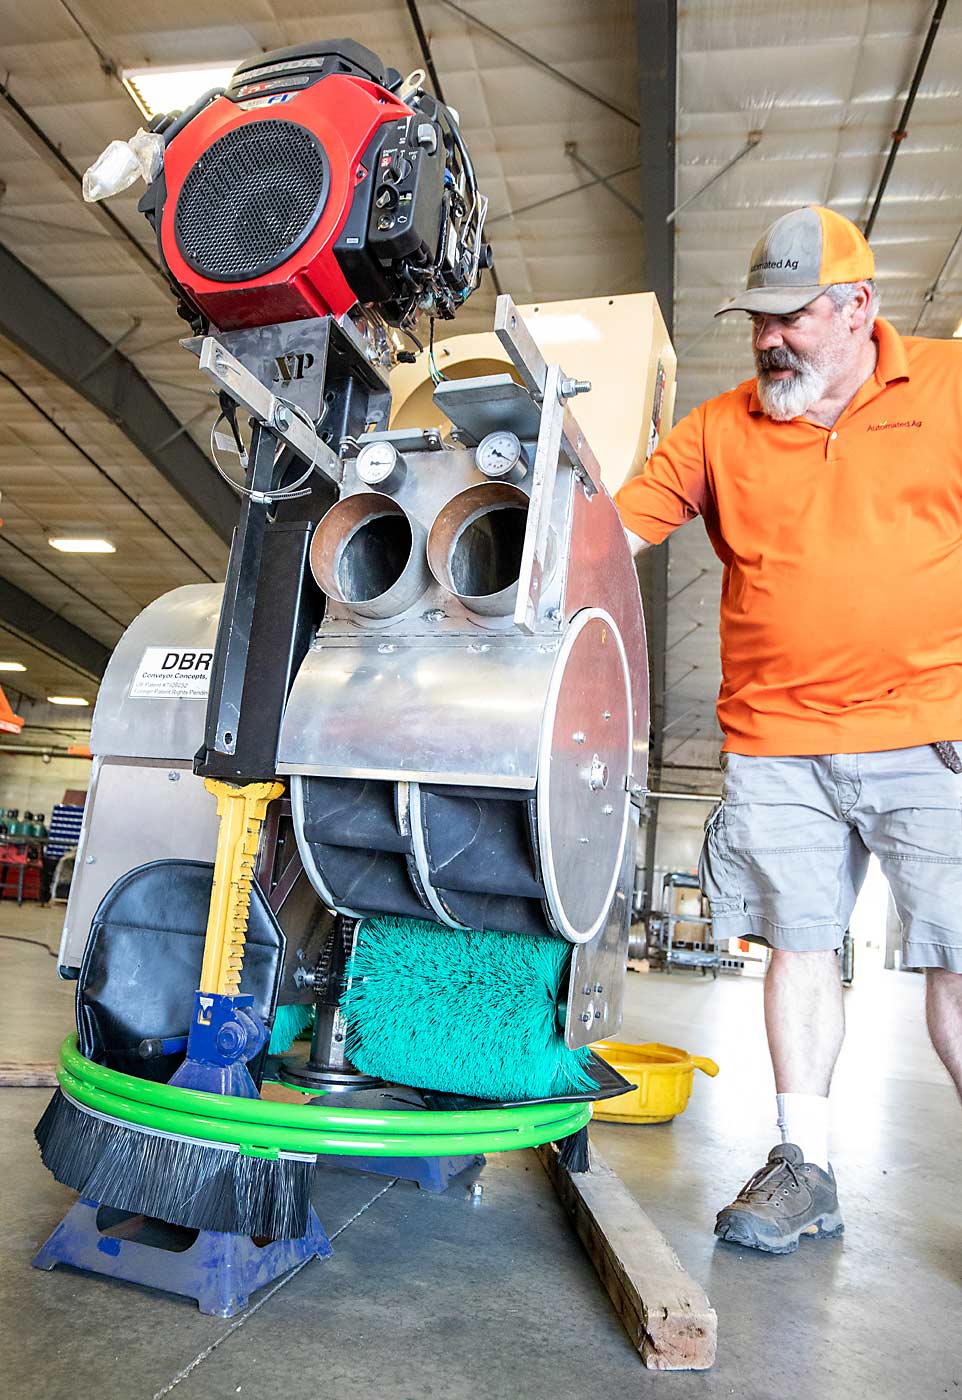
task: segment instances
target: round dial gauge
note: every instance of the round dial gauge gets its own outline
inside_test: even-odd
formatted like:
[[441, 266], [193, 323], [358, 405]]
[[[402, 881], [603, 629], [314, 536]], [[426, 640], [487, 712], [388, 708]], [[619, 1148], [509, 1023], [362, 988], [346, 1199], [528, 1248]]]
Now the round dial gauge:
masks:
[[399, 456], [396, 448], [390, 442], [372, 442], [362, 448], [356, 460], [356, 469], [358, 477], [368, 485], [382, 485], [390, 478], [398, 464]]
[[489, 478], [500, 479], [511, 477], [516, 479], [525, 475], [526, 465], [522, 445], [516, 434], [509, 430], [497, 430], [485, 436], [476, 449], [476, 464], [479, 470]]

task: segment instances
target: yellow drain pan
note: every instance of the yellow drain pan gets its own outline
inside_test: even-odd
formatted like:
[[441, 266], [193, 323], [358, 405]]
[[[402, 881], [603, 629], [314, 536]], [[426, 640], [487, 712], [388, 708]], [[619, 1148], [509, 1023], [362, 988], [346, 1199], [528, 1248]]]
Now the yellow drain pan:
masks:
[[621, 1095], [594, 1103], [593, 1114], [594, 1119], [628, 1123], [659, 1123], [669, 1121], [686, 1109], [691, 1092], [694, 1072], [697, 1068], [712, 1077], [719, 1073], [719, 1066], [710, 1058], [690, 1055], [683, 1049], [657, 1043], [630, 1044], [613, 1041], [600, 1041], [592, 1045], [592, 1049], [636, 1087]]

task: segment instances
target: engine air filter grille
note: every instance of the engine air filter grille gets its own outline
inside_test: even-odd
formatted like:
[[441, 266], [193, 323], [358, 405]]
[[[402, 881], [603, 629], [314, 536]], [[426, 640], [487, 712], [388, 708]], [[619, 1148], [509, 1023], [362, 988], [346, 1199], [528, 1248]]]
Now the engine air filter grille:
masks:
[[188, 173], [177, 200], [174, 225], [178, 246], [186, 262], [197, 272], [212, 280], [239, 281], [257, 277], [279, 266], [307, 239], [322, 214], [329, 188], [328, 159], [319, 141], [308, 129], [291, 121], [272, 119], [241, 124], [211, 144]]

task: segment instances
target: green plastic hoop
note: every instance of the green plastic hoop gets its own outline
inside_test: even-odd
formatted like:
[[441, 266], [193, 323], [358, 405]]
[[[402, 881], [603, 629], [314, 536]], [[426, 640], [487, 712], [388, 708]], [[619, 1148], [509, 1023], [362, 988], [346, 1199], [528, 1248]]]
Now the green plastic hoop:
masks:
[[592, 1113], [589, 1103], [552, 1103], [466, 1111], [445, 1112], [409, 1110], [375, 1111], [309, 1104], [291, 1104], [218, 1095], [156, 1083], [104, 1067], [85, 1058], [78, 1050], [76, 1035], [70, 1035], [61, 1046], [57, 1077], [63, 1092], [80, 1105], [106, 1117], [144, 1129], [194, 1140], [234, 1146], [247, 1155], [274, 1157], [281, 1153], [383, 1157], [406, 1156], [450, 1156], [522, 1149], [569, 1136], [587, 1124]]

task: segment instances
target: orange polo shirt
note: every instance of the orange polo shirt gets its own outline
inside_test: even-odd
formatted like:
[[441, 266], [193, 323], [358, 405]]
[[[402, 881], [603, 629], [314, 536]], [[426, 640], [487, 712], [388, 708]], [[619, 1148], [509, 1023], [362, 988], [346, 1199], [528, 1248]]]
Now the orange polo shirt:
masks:
[[877, 321], [878, 365], [831, 430], [804, 418], [778, 424], [763, 414], [752, 379], [699, 406], [674, 428], [639, 474], [618, 491], [616, 502], [625, 526], [653, 544], [699, 513], [724, 568], [720, 618], [722, 673], [717, 712], [729, 752], [760, 755], [796, 755], [883, 750], [962, 738], [962, 342], [904, 338], [882, 319]]

